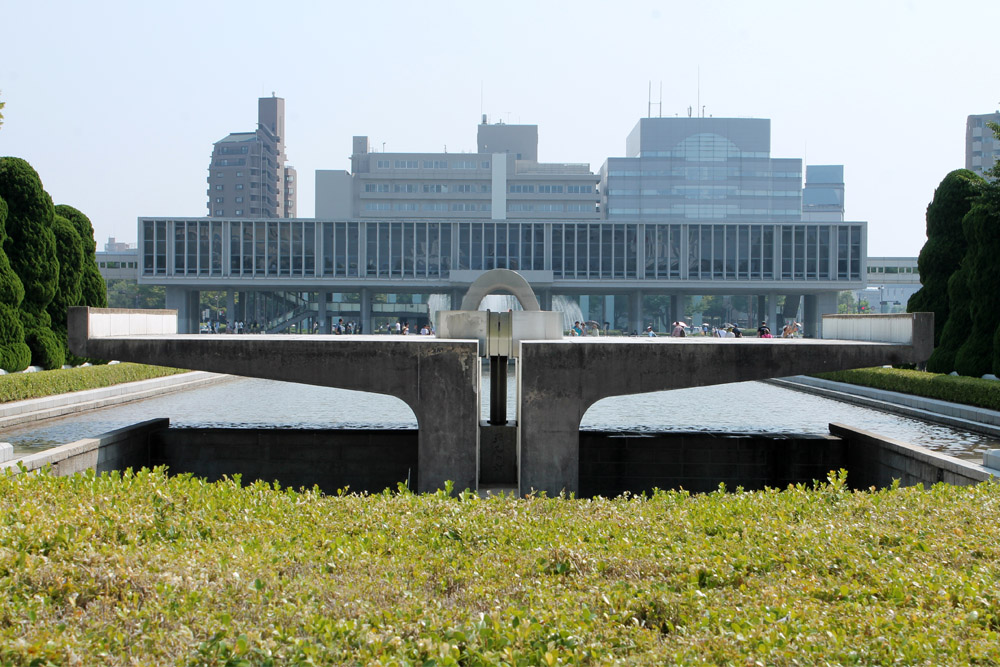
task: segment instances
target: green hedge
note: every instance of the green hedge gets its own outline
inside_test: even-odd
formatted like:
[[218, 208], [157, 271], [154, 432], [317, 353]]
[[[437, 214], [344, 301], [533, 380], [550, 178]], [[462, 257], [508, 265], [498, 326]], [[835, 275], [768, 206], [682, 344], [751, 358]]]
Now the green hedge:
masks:
[[915, 395], [1000, 411], [1000, 381], [932, 373], [913, 370], [889, 368], [868, 368], [816, 374], [819, 378]]
[[129, 363], [94, 366], [29, 373], [17, 373], [0, 376], [0, 403], [36, 398], [64, 393], [105, 387], [123, 383], [171, 375], [188, 371], [178, 369]]
[[157, 471], [96, 476], [0, 475], [0, 665], [125, 663], [187, 665], [585, 665], [1000, 664], [1000, 590], [996, 586], [1000, 556], [1000, 484], [851, 492], [840, 474], [813, 488], [691, 495], [683, 492], [658, 493], [651, 497], [586, 500], [401, 494], [331, 496], [233, 480], [213, 483]]

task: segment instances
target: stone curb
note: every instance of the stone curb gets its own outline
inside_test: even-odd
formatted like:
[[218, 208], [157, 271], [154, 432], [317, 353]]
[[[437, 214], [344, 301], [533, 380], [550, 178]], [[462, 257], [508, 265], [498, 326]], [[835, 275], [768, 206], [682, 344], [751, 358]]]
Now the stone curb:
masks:
[[87, 390], [28, 400], [0, 404], [0, 428], [7, 428], [21, 424], [120, 404], [229, 380], [232, 376], [201, 371], [192, 371], [186, 373], [115, 385], [109, 387]]

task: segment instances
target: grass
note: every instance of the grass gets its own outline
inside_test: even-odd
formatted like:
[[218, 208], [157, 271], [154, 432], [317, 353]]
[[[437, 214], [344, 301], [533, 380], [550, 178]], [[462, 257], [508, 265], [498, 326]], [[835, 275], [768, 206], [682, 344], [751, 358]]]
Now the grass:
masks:
[[377, 665], [756, 664], [998, 664], [1000, 657], [1000, 484], [853, 491], [840, 472], [814, 488], [706, 493], [660, 492], [650, 497], [582, 500], [398, 493], [329, 496], [231, 480], [215, 483], [146, 470], [99, 476], [8, 475], [0, 478], [0, 663], [14, 665], [77, 664], [270, 665], [341, 664]]
[[931, 373], [913, 370], [880, 367], [830, 372], [815, 375], [819, 378], [898, 392], [995, 410], [1000, 410], [1000, 381], [977, 378]]
[[71, 392], [105, 387], [123, 383], [166, 376], [186, 372], [186, 370], [130, 363], [100, 365], [30, 373], [13, 373], [0, 376], [0, 403], [37, 398]]

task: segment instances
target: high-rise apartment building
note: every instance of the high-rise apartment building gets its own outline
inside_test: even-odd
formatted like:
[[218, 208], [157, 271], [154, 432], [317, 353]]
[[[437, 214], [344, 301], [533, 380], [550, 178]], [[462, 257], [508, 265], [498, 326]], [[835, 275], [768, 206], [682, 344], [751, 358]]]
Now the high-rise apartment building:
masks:
[[989, 170], [1000, 157], [1000, 139], [995, 138], [993, 130], [986, 124], [990, 122], [1000, 123], [1000, 111], [988, 114], [969, 115], [967, 119], [966, 140], [966, 168], [982, 176]]
[[214, 144], [208, 178], [208, 203], [209, 217], [266, 218], [296, 217], [296, 171], [286, 164], [284, 137], [284, 99], [273, 96], [258, 100], [258, 123], [256, 131], [232, 133]]

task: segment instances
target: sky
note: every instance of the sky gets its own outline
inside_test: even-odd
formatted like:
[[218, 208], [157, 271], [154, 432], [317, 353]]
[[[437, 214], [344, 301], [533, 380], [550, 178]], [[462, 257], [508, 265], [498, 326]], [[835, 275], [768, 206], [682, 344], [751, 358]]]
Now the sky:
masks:
[[298, 216], [313, 217], [315, 170], [350, 169], [351, 137], [367, 134], [374, 150], [396, 152], [475, 152], [479, 119], [539, 125], [539, 161], [588, 163], [596, 173], [607, 158], [625, 156], [625, 139], [640, 117], [651, 115], [688, 115], [688, 106], [712, 116], [771, 119], [771, 157], [803, 159], [805, 164], [844, 164], [846, 219], [868, 221], [868, 256], [916, 256], [925, 241], [925, 212], [935, 188], [949, 171], [964, 167], [966, 116], [1000, 110], [1000, 82], [990, 76], [1000, 4], [997, 0], [684, 1], [574, 0], [305, 2], [211, 1], [0, 0], [0, 101], [4, 101], [0, 154], [25, 158], [37, 170], [54, 202], [73, 205], [91, 218], [100, 250], [109, 236], [134, 243], [138, 216], [207, 216], [207, 174], [212, 145], [229, 133], [256, 129], [257, 98], [274, 94], [286, 100], [286, 152], [299, 177]]

